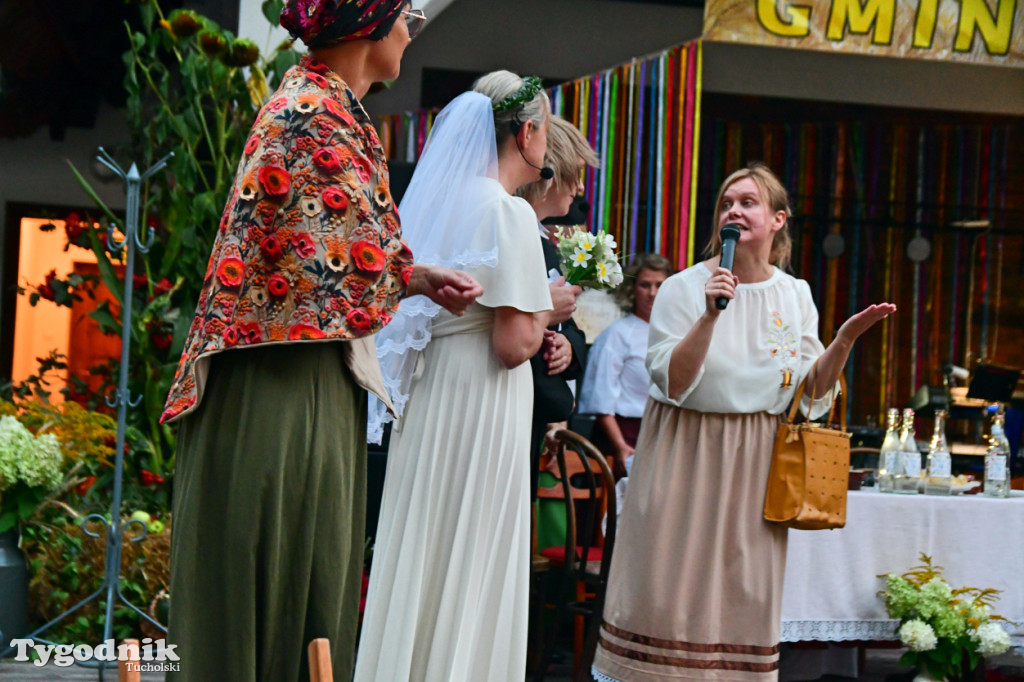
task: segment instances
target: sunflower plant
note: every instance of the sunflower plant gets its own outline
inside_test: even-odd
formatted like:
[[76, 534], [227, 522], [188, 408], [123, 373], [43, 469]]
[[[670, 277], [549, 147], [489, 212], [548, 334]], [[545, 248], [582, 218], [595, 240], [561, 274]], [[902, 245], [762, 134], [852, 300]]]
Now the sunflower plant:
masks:
[[[154, 238], [149, 252], [137, 254], [135, 272], [124, 273], [123, 253], [106, 251], [105, 226], [112, 224], [124, 233], [124, 217], [106, 205], [74, 165], [70, 169], [96, 206], [94, 212], [66, 216], [65, 225], [68, 247], [91, 249], [97, 257], [100, 275], [91, 279], [55, 273], [26, 293], [33, 305], [43, 298], [69, 307], [76, 301], [97, 300], [89, 316], [98, 322], [101, 332], [120, 337], [124, 278], [131, 277], [133, 293], [129, 389], [132, 396], [142, 395], [142, 404], [128, 413], [129, 427], [139, 436], [149, 473], [161, 482], [173, 472], [173, 431], [158, 422], [191, 322], [220, 218], [253, 120], [286, 70], [299, 61], [290, 41], [262, 52], [254, 42], [241, 39], [201, 14], [184, 8], [165, 14], [157, 0], [136, 0], [138, 19], [126, 25], [130, 46], [124, 57], [130, 142], [111, 154], [125, 170], [135, 163], [142, 173], [170, 154], [166, 168], [151, 176], [141, 187], [140, 239]], [[79, 377], [71, 377], [65, 394], [93, 409], [105, 409], [103, 397], [116, 387], [118, 358], [94, 369], [102, 380], [98, 390]], [[281, 0], [267, 0], [262, 7], [269, 24], [276, 24], [283, 4]], [[112, 303], [92, 294], [100, 281], [111, 292]], [[21, 390], [43, 400], [48, 398], [33, 387]]]
[[966, 678], [979, 664], [983, 656], [1001, 654], [1010, 647], [1009, 635], [997, 622], [1005, 619], [990, 612], [999, 590], [969, 587], [951, 588], [942, 575], [943, 567], [933, 565], [931, 556], [921, 553], [921, 564], [900, 575], [891, 574], [878, 576], [886, 579], [886, 588], [878, 594], [885, 602], [888, 615], [900, 621], [896, 635], [908, 650], [899, 661], [903, 665], [912, 665], [939, 680], [958, 680]]

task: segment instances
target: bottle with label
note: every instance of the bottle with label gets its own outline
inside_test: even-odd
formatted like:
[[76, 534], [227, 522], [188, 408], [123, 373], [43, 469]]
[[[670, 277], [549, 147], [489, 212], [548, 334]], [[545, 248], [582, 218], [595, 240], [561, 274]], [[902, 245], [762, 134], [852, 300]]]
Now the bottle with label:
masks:
[[900, 414], [898, 409], [890, 408], [887, 412], [887, 430], [880, 450], [877, 477], [877, 484], [879, 492], [893, 492], [895, 476], [901, 471], [899, 467], [900, 447]]
[[935, 414], [935, 423], [933, 435], [929, 445], [927, 472], [924, 494], [935, 495], [950, 495], [952, 491], [951, 464], [951, 455], [945, 434], [945, 426], [947, 415], [946, 410], [937, 410]]
[[1005, 415], [1000, 411], [994, 411], [992, 419], [990, 443], [985, 456], [985, 466], [984, 495], [991, 497], [1009, 497], [1010, 481], [1008, 466], [1010, 451], [1009, 443], [1004, 431]]
[[900, 475], [894, 479], [894, 492], [905, 494], [917, 494], [921, 471], [921, 455], [916, 442], [914, 427], [914, 409], [906, 408], [903, 412], [903, 416], [900, 434]]

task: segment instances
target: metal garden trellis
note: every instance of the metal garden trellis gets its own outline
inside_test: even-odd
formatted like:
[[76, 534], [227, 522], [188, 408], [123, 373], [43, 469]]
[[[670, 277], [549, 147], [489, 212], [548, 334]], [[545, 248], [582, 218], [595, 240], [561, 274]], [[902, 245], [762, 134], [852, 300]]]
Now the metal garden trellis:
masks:
[[[113, 253], [125, 251], [124, 291], [121, 305], [122, 343], [118, 388], [112, 398], [106, 397], [107, 405], [118, 410], [113, 497], [109, 521], [100, 514], [90, 514], [82, 522], [82, 531], [91, 537], [100, 538], [101, 534], [89, 528], [89, 522], [102, 524], [106, 539], [105, 567], [103, 584], [92, 594], [28, 635], [27, 638], [47, 644], [54, 644], [37, 636], [63, 619], [106, 594], [106, 608], [102, 643], [113, 638], [114, 604], [117, 599], [165, 633], [168, 629], [125, 598], [120, 589], [120, 570], [123, 544], [127, 528], [135, 523], [142, 529], [139, 535], [128, 539], [132, 542], [139, 542], [146, 536], [147, 527], [141, 520], [121, 521], [121, 508], [123, 477], [123, 462], [127, 409], [139, 405], [142, 396], [131, 399], [128, 387], [128, 364], [131, 334], [133, 284], [132, 279], [136, 250], [146, 254], [154, 241], [154, 229], [150, 227], [145, 244], [139, 238], [139, 206], [141, 183], [165, 167], [168, 160], [174, 154], [168, 154], [141, 175], [134, 162], [126, 173], [101, 146], [97, 159], [122, 179], [126, 186], [126, 216], [124, 238], [119, 244], [114, 238], [114, 225], [107, 226], [106, 247]], [[104, 668], [116, 666], [116, 661], [91, 660], [78, 664], [98, 668], [100, 682], [104, 680]], [[8, 655], [14, 648], [6, 648], [0, 657]]]

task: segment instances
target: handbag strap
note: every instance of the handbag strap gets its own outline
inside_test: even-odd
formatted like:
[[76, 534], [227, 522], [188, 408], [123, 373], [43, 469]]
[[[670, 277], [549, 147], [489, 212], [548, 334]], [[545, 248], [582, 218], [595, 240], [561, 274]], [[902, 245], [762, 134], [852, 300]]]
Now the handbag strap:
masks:
[[[818, 376], [816, 371], [818, 360], [816, 360], [810, 372], [804, 378], [797, 387], [786, 423], [793, 424], [802, 399], [807, 378], [811, 374], [815, 374], [815, 382], [812, 386], [810, 395], [811, 405], [809, 412], [813, 409], [815, 389]], [[840, 391], [840, 430], [846, 432], [846, 426], [847, 384], [844, 375], [841, 371], [839, 375]], [[833, 400], [829, 412], [827, 424], [832, 424], [837, 401]]]

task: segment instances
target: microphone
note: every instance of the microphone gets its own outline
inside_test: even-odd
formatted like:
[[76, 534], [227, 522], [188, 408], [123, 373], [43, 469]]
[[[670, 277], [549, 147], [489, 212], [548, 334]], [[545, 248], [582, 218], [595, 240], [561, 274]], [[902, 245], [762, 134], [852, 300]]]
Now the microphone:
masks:
[[515, 143], [518, 151], [525, 162], [531, 167], [539, 171], [540, 178], [544, 180], [551, 180], [554, 176], [554, 170], [548, 166], [540, 167], [532, 163], [526, 158], [524, 153], [518, 142], [518, 138], [515, 136]]
[[[722, 243], [720, 266], [731, 271], [734, 261], [736, 243], [740, 236], [740, 228], [734, 224], [728, 224], [723, 226], [720, 232], [720, 236]], [[718, 297], [715, 302], [716, 308], [720, 310], [726, 309], [729, 299], [725, 297]]]

